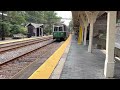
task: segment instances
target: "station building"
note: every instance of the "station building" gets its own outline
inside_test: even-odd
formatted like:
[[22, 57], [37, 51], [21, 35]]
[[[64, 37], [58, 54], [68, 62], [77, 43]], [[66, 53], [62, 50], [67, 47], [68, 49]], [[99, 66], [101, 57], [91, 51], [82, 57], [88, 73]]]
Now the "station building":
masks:
[[37, 36], [35, 37], [43, 36], [43, 28], [44, 28], [43, 24], [30, 23], [26, 25], [26, 26], [28, 30], [28, 37]]

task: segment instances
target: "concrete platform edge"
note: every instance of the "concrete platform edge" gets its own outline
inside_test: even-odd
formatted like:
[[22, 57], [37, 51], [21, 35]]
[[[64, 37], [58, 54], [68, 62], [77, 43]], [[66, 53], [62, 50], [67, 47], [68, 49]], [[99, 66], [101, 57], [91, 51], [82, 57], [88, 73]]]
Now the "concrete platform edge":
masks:
[[66, 62], [67, 57], [71, 44], [71, 39], [70, 42], [66, 49], [65, 50], [64, 54], [62, 55], [61, 59], [60, 59], [58, 64], [51, 75], [49, 79], [60, 79], [60, 77], [62, 70], [64, 66], [65, 60]]

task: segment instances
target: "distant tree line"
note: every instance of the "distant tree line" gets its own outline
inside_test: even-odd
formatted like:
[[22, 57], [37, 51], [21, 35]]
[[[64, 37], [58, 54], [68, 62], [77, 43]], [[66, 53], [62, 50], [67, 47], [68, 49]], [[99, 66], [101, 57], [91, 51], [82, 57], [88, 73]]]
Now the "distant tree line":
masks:
[[53, 11], [6, 11], [4, 12], [8, 15], [6, 16], [4, 16], [4, 20], [2, 23], [1, 19], [2, 21], [2, 17], [0, 15], [0, 30], [2, 30], [2, 25], [4, 26], [5, 36], [10, 37], [14, 34], [16, 34], [20, 33], [26, 35], [27, 33], [27, 28], [24, 27], [29, 23], [34, 23], [43, 24], [45, 25], [44, 30], [45, 28], [44, 33], [51, 34], [52, 34], [52, 25], [57, 22], [60, 22], [61, 21], [61, 17], [58, 17], [56, 13]]

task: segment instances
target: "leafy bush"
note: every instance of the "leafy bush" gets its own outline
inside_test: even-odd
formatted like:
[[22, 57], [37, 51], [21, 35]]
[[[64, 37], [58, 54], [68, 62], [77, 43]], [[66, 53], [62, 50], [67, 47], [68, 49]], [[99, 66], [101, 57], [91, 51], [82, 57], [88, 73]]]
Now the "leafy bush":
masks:
[[11, 25], [11, 31], [10, 29], [11, 35], [20, 33], [20, 26], [15, 24], [13, 25]]
[[26, 28], [22, 26], [20, 28], [20, 33], [26, 35], [27, 35], [27, 28]]
[[16, 25], [17, 24], [11, 26], [11, 32], [12, 36], [14, 34], [21, 34], [19, 33], [26, 35], [27, 33], [27, 28], [23, 27], [24, 26]]

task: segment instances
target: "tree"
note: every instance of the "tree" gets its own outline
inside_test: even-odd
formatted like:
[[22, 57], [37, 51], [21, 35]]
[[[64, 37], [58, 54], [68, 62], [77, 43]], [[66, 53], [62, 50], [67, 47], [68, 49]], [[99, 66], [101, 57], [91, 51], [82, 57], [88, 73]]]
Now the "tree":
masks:
[[16, 34], [20, 33], [20, 26], [16, 24], [12, 25], [11, 26], [11, 30], [9, 31], [13, 34], [11, 35]]
[[8, 12], [9, 22], [12, 24], [17, 24], [21, 25], [21, 24], [26, 22], [25, 17], [21, 11], [10, 11]]
[[[19, 33], [26, 34], [27, 32], [27, 30], [24, 26], [28, 23], [33, 23], [44, 24], [45, 28], [44, 29], [44, 33], [52, 34], [52, 28], [54, 23], [59, 22], [60, 22], [61, 18], [62, 17], [58, 17], [56, 13], [53, 11], [7, 11], [6, 14], [7, 12], [7, 17], [3, 18], [6, 20], [2, 23], [0, 20], [0, 25], [2, 29], [2, 24], [4, 24], [5, 32], [5, 36], [13, 36], [11, 35]], [[2, 30], [1, 28], [0, 30]]]
[[4, 35], [6, 36], [10, 36], [10, 32], [11, 28], [10, 27], [10, 23], [8, 22], [0, 22], [0, 28], [2, 31], [2, 24], [4, 28]]
[[49, 34], [52, 34], [52, 30], [53, 24], [61, 21], [61, 17], [58, 17], [56, 13], [53, 11], [48, 11], [44, 12], [44, 17], [46, 21], [47, 27], [45, 28], [47, 32], [48, 31]]

